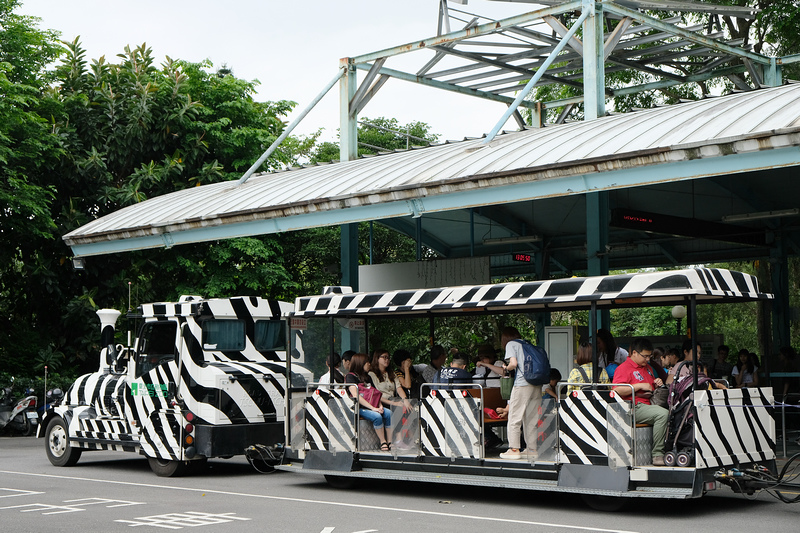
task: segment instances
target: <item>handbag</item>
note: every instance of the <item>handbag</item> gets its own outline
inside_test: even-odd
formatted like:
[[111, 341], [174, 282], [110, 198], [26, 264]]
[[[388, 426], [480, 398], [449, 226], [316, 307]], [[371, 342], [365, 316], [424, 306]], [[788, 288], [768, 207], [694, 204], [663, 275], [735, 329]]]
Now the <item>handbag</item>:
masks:
[[514, 384], [514, 378], [509, 376], [505, 376], [500, 379], [500, 384], [501, 398], [505, 400], [509, 400], [511, 395]]
[[376, 408], [380, 406], [382, 394], [378, 389], [374, 387], [368, 386], [362, 383], [358, 383], [357, 388], [358, 386], [359, 395], [365, 399], [369, 404]]
[[665, 384], [661, 386], [656, 388], [653, 392], [650, 398], [650, 403], [667, 409], [667, 404], [669, 389]]

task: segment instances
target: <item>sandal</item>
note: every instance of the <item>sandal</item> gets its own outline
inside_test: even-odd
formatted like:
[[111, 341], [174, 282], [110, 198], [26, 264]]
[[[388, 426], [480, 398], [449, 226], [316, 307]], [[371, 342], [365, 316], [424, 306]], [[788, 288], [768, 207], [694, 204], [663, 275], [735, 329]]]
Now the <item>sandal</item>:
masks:
[[382, 442], [380, 448], [381, 451], [386, 451], [386, 452], [390, 451], [391, 447], [390, 443], [386, 442]]

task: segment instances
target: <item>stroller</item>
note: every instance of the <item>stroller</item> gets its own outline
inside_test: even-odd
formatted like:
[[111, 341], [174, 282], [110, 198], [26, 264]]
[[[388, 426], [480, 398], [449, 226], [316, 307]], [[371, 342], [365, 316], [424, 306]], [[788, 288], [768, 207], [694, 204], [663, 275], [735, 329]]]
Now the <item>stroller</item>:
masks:
[[[693, 377], [691, 374], [675, 380], [669, 385], [669, 391], [667, 399], [669, 414], [664, 460], [666, 466], [690, 466], [694, 459], [694, 434], [695, 408], [692, 396], [694, 389]], [[701, 372], [698, 376], [698, 390], [705, 390], [714, 387], [713, 381]], [[679, 376], [682, 366], [692, 363], [681, 361], [674, 375]]]

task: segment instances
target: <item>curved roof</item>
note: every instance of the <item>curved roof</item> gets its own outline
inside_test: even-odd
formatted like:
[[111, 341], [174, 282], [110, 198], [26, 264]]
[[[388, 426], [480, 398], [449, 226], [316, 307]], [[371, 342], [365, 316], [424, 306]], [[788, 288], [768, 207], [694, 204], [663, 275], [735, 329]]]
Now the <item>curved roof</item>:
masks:
[[[79, 256], [247, 235], [277, 232], [329, 224], [379, 219], [530, 198], [561, 195], [661, 181], [671, 178], [639, 175], [619, 179], [618, 171], [800, 146], [800, 83], [781, 86], [569, 124], [504, 134], [485, 145], [477, 139], [351, 161], [256, 175], [243, 184], [227, 182], [182, 190], [133, 205], [88, 223], [63, 237]], [[714, 167], [693, 167], [674, 173], [672, 180], [714, 175]], [[508, 186], [553, 183], [550, 188], [508, 188]], [[756, 169], [764, 162], [754, 161], [751, 168], [739, 165], [733, 173]], [[487, 190], [502, 191], [489, 198]], [[587, 182], [589, 176], [600, 177], [599, 181]], [[107, 243], [128, 239], [109, 248]], [[719, 173], [733, 172], [719, 167]]]

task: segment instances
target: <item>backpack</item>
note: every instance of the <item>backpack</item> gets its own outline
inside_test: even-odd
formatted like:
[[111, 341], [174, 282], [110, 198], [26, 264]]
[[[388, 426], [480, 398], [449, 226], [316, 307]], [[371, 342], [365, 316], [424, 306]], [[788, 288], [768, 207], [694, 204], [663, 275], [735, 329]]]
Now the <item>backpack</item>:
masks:
[[523, 369], [523, 376], [527, 382], [533, 385], [543, 385], [550, 382], [550, 367], [548, 355], [544, 349], [538, 346], [531, 344], [528, 340], [516, 339], [515, 341], [522, 345], [524, 358]]

